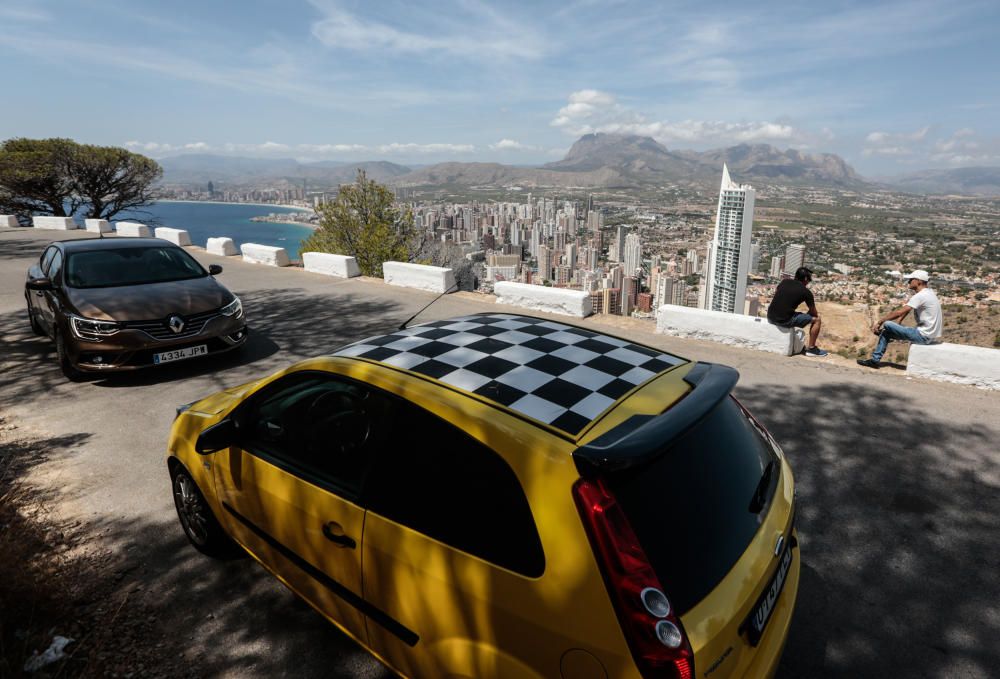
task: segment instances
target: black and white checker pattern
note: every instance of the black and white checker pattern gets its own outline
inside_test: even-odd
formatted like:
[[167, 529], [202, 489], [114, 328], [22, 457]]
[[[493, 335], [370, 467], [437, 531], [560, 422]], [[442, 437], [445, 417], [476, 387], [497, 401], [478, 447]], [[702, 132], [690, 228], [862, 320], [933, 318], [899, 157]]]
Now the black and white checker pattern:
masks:
[[477, 314], [419, 325], [386, 335], [373, 337], [345, 347], [334, 355], [371, 359], [428, 376], [455, 387], [477, 394], [570, 434], [576, 434], [598, 417], [627, 392], [669, 368], [684, 363], [683, 359], [623, 340], [587, 330], [537, 318], [508, 314]]

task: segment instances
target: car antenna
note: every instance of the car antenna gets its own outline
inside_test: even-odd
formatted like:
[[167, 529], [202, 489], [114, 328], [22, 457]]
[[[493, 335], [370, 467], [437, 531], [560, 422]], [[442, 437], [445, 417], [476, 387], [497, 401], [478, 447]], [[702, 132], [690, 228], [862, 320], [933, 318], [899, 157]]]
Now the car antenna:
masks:
[[443, 296], [458, 287], [457, 281], [440, 294], [433, 300], [405, 321], [399, 326], [398, 330], [404, 330], [411, 321], [436, 302]]

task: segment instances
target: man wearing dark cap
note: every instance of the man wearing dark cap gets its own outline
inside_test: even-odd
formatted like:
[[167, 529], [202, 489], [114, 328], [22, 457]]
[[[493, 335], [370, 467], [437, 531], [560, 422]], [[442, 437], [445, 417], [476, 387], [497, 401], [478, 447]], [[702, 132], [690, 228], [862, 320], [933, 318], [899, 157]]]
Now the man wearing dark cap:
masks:
[[[941, 337], [943, 329], [941, 306], [935, 292], [928, 286], [929, 275], [926, 270], [918, 269], [905, 276], [909, 290], [914, 293], [905, 305], [891, 312], [872, 326], [873, 333], [879, 336], [877, 345], [870, 358], [857, 360], [858, 365], [877, 369], [890, 341], [906, 341], [917, 344], [930, 344]], [[912, 310], [917, 327], [904, 326], [894, 321], [902, 321]]]
[[[810, 328], [807, 346], [804, 352], [807, 356], [826, 356], [828, 352], [817, 347], [816, 343], [821, 327], [821, 321], [819, 313], [815, 306], [814, 295], [806, 288], [812, 279], [812, 271], [805, 267], [800, 267], [796, 271], [793, 279], [784, 280], [778, 285], [767, 312], [768, 321], [777, 326], [787, 328], [804, 328], [807, 324]], [[799, 305], [805, 303], [808, 313], [796, 312]]]

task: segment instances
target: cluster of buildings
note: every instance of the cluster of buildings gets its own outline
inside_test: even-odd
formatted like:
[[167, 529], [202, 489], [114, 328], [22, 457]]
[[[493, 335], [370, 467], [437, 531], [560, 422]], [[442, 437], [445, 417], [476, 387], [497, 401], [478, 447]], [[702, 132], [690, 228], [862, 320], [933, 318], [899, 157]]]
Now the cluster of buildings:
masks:
[[[528, 196], [525, 203], [478, 203], [455, 205], [413, 206], [416, 225], [441, 240], [465, 247], [472, 258], [481, 258], [483, 263], [483, 289], [488, 291], [496, 281], [511, 281], [589, 291], [595, 313], [648, 316], [661, 304], [696, 305], [717, 311], [756, 314], [756, 297], [747, 297], [747, 276], [758, 267], [759, 247], [751, 242], [755, 193], [753, 187], [734, 183], [724, 166], [713, 237], [703, 259], [697, 249], [687, 249], [685, 253], [644, 257], [642, 238], [638, 230], [623, 224], [605, 227], [605, 214], [594, 206], [592, 198], [582, 206], [573, 201]], [[794, 270], [804, 262], [805, 247], [793, 245], [777, 264], [783, 273]]]

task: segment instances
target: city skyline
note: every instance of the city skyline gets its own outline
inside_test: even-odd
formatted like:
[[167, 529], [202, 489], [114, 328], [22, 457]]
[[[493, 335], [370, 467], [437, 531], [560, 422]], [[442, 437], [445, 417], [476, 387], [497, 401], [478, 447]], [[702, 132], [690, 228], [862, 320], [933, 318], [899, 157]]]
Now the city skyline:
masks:
[[97, 0], [82, 8], [65, 0], [10, 0], [1, 7], [0, 63], [12, 89], [32, 92], [31, 105], [12, 107], [0, 122], [0, 138], [64, 136], [91, 143], [122, 145], [155, 157], [197, 152], [352, 161], [382, 159], [413, 165], [450, 160], [532, 165], [557, 160], [580, 134], [597, 131], [649, 135], [670, 148], [706, 150], [747, 142], [839, 154], [866, 176], [877, 177], [926, 168], [1000, 164], [1000, 92], [986, 86], [1000, 54], [992, 35], [1000, 22], [1000, 6], [964, 0], [943, 5], [930, 2], [843, 3], [818, 9], [793, 3], [762, 8], [721, 2], [710, 7], [642, 2], [496, 5], [467, 0], [423, 5], [316, 1], [205, 5], [183, 0], [165, 10], [112, 0]]

